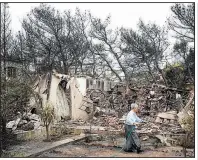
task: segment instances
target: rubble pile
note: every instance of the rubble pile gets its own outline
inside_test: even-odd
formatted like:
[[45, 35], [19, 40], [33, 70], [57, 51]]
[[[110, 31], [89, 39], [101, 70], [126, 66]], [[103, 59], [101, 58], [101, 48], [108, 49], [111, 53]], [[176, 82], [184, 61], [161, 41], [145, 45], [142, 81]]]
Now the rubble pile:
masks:
[[[144, 108], [142, 108], [146, 111], [154, 113], [155, 112], [165, 112], [171, 110], [179, 111], [179, 107], [178, 103], [176, 103], [179, 99], [177, 95], [180, 95], [181, 98], [181, 93], [176, 90], [177, 89], [173, 90], [162, 85], [153, 84], [151, 87], [147, 87], [141, 88], [139, 92], [138, 93], [139, 100]], [[154, 114], [149, 114], [152, 115]]]
[[104, 115], [98, 118], [92, 122], [92, 125], [97, 125], [101, 126], [106, 127], [109, 129], [119, 130], [121, 129], [123, 125], [122, 126], [119, 122], [119, 118], [115, 116], [108, 115]]
[[[137, 132], [140, 134], [144, 134], [148, 136], [153, 136], [153, 135], [159, 139], [160, 141], [168, 146], [180, 145], [181, 139], [183, 139], [185, 135], [185, 133], [181, 126], [179, 125], [176, 111], [168, 111], [170, 112], [166, 112], [158, 113], [156, 119], [153, 121], [149, 121], [148, 123], [142, 124], [138, 129], [137, 127]], [[147, 117], [147, 120], [149, 120], [149, 117]]]
[[167, 134], [171, 134], [169, 135], [177, 134], [182, 133], [180, 134], [184, 133], [184, 131], [179, 125], [175, 124], [163, 124], [148, 122], [150, 123], [143, 124], [140, 126], [138, 126], [137, 131], [137, 132], [141, 133], [156, 134], [162, 134], [160, 135]]
[[126, 93], [126, 85], [121, 83], [119, 84], [117, 84], [111, 88], [107, 91], [105, 91], [98, 89], [87, 89], [86, 95], [92, 100], [95, 108], [98, 107], [102, 110], [105, 109], [112, 109], [120, 113], [124, 113], [129, 110], [128, 109], [129, 101], [135, 101], [135, 98], [138, 96], [132, 91], [128, 91], [131, 93]]
[[166, 112], [158, 113], [157, 117], [155, 121], [157, 123], [162, 123], [166, 124], [173, 123], [171, 124], [176, 123], [177, 123], [177, 112], [175, 111], [168, 111], [170, 112]]
[[22, 115], [19, 111], [17, 118], [14, 120], [7, 123], [6, 128], [13, 131], [16, 130], [22, 130], [27, 131], [37, 129], [41, 126], [41, 119], [39, 115], [30, 113], [25, 113]]
[[178, 90], [180, 89], [166, 87], [165, 85], [160, 84], [144, 85], [136, 87], [132, 84], [127, 85], [122, 83], [119, 83], [114, 86], [109, 91], [105, 91], [98, 89], [88, 89], [87, 92], [88, 97], [92, 100], [95, 107], [99, 107], [101, 109], [106, 109], [108, 108], [113, 109], [121, 115], [120, 117], [125, 113], [129, 111], [130, 109], [130, 104], [135, 102], [135, 103], [139, 104], [142, 109], [141, 109], [145, 115], [149, 115], [152, 116], [156, 115], [156, 113], [160, 112], [164, 112], [172, 110], [176, 111], [178, 113], [181, 109], [186, 100], [186, 96], [188, 96], [189, 90]]
[[[186, 100], [189, 95], [189, 90], [179, 90], [175, 88], [170, 88], [160, 84], [154, 84], [150, 86], [144, 86], [136, 88], [131, 85], [127, 89], [126, 85], [120, 84], [122, 85], [117, 85], [110, 91], [105, 93], [100, 91], [101, 94], [95, 95], [95, 105], [96, 109], [93, 117], [90, 123], [86, 123], [89, 125], [102, 126], [108, 128], [112, 130], [119, 130], [124, 131], [124, 124], [126, 116], [128, 112], [130, 103], [137, 102], [141, 108], [140, 117], [141, 118], [148, 122], [141, 125], [137, 128], [137, 133], [142, 136], [152, 137], [156, 137], [158, 139], [164, 144], [168, 146], [176, 145], [180, 145], [182, 139], [184, 139], [185, 133], [182, 127], [178, 122], [178, 113], [184, 105]], [[114, 112], [107, 112], [106, 108], [112, 108]], [[102, 104], [109, 104], [108, 107]], [[121, 118], [119, 115], [121, 112]]]

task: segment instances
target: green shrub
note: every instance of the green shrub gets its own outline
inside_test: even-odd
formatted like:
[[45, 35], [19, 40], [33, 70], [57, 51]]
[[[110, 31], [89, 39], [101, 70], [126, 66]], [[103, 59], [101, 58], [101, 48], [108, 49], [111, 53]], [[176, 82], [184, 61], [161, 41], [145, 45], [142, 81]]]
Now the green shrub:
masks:
[[183, 128], [185, 131], [193, 134], [194, 132], [194, 116], [189, 115], [185, 117], [181, 120], [180, 124], [183, 126]]
[[168, 66], [164, 69], [165, 75], [165, 77], [169, 86], [173, 87], [180, 88], [183, 86], [184, 82], [185, 75], [184, 74], [184, 68], [182, 64], [176, 63], [175, 64]]
[[53, 122], [54, 118], [54, 108], [51, 103], [48, 102], [46, 105], [47, 106], [44, 106], [42, 113], [42, 119], [46, 128], [46, 132], [47, 140], [50, 140], [49, 127], [52, 122]]

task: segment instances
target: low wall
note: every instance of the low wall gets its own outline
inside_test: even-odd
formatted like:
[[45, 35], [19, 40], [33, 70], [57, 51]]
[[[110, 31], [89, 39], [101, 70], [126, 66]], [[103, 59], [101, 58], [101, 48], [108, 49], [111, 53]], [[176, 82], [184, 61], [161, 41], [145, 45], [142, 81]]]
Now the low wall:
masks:
[[[14, 132], [16, 140], [22, 141], [26, 141], [36, 139], [45, 139], [46, 137], [46, 131], [45, 127], [41, 127], [41, 128], [35, 130], [27, 131], [21, 131], [23, 130], [17, 131], [15, 134]], [[55, 127], [51, 127], [50, 131], [49, 131], [51, 136], [68, 135], [81, 135], [79, 134], [84, 133], [84, 130], [82, 129], [72, 128], [68, 128], [65, 126], [59, 126]]]
[[16, 137], [16, 139], [22, 141], [26, 141], [36, 139], [42, 138], [46, 135], [46, 131], [44, 127], [34, 130], [28, 131], [23, 131], [21, 130], [14, 133]]

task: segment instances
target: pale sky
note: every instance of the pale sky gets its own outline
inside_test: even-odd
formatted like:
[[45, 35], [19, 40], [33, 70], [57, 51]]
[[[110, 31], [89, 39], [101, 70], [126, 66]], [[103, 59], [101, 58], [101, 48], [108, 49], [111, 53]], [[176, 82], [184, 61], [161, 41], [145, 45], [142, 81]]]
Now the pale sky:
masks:
[[[122, 27], [132, 28], [135, 29], [137, 25], [139, 18], [141, 18], [146, 22], [150, 22], [148, 21], [155, 22], [159, 25], [161, 26], [165, 24], [166, 18], [170, 15], [171, 11], [170, 10], [170, 6], [174, 4], [172, 3], [48, 3], [52, 6], [61, 11], [67, 10], [69, 9], [74, 12], [76, 7], [79, 7], [82, 11], [86, 10], [90, 10], [93, 15], [103, 19], [110, 14], [111, 14], [111, 28]], [[12, 29], [15, 33], [16, 32], [21, 29], [21, 26], [20, 21], [31, 9], [32, 8], [36, 6], [39, 6], [39, 3], [9, 3], [11, 16], [12, 20]]]
[[[137, 27], [137, 23], [139, 22], [139, 18], [140, 18], [146, 23], [151, 22], [155, 22], [156, 24], [161, 26], [166, 25], [166, 21], [168, 17], [172, 14], [172, 12], [170, 8], [175, 3], [47, 3], [62, 12], [66, 10], [71, 10], [73, 14], [74, 13], [77, 6], [81, 11], [83, 11], [87, 10], [91, 12], [93, 16], [95, 16], [104, 20], [110, 13], [111, 17], [111, 23], [110, 27], [113, 29], [122, 27], [136, 29]], [[12, 29], [15, 33], [20, 30], [21, 30], [21, 25], [20, 21], [29, 13], [31, 9], [35, 7], [40, 5], [40, 3], [9, 3], [11, 17], [12, 19]], [[172, 38], [172, 34], [173, 33], [169, 32], [169, 41], [171, 44], [167, 50], [167, 53], [171, 52], [171, 49], [176, 39]]]
[[[175, 4], [173, 3], [47, 3], [62, 12], [65, 10], [69, 10], [69, 9], [74, 13], [77, 6], [82, 11], [88, 10], [89, 11], [95, 16], [100, 18], [104, 20], [110, 13], [111, 15], [111, 23], [110, 28], [114, 29], [118, 27], [122, 27], [136, 29], [137, 27], [137, 23], [139, 22], [139, 18], [141, 18], [144, 22], [148, 23], [150, 20], [150, 22], [154, 22], [158, 25], [162, 26], [166, 24], [167, 17], [168, 18], [172, 13], [170, 7]], [[12, 20], [12, 29], [14, 33], [15, 33], [20, 30], [21, 30], [21, 22], [23, 18], [24, 17], [29, 13], [31, 9], [35, 7], [40, 5], [40, 3], [9, 3], [9, 7]], [[169, 42], [173, 43], [168, 47], [172, 48], [171, 47], [174, 43], [175, 39], [171, 37], [171, 33], [169, 33]], [[169, 48], [166, 53], [170, 52]]]

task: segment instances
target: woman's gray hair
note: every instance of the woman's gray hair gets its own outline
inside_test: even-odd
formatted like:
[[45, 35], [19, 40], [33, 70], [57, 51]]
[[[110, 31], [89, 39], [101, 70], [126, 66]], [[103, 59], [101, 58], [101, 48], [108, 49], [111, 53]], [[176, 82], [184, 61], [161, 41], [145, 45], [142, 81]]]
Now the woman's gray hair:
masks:
[[131, 109], [139, 108], [138, 107], [138, 105], [136, 103], [132, 103], [131, 105]]

